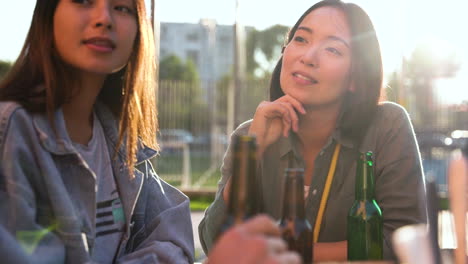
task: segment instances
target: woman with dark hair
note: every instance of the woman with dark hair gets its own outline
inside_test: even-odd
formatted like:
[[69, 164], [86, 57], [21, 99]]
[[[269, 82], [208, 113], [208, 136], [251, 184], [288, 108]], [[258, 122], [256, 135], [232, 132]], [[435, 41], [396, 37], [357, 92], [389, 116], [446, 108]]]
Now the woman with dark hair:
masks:
[[[346, 228], [347, 224], [347, 214], [354, 200], [356, 162], [359, 152], [373, 151], [375, 160], [375, 181], [377, 201], [382, 210], [384, 221], [384, 258], [394, 258], [391, 246], [391, 235], [394, 230], [403, 225], [426, 222], [424, 191], [424, 182], [419, 151], [408, 115], [402, 107], [393, 103], [379, 102], [382, 83], [382, 66], [380, 48], [374, 28], [367, 14], [357, 5], [336, 0], [325, 0], [314, 5], [304, 13], [290, 31], [281, 57], [273, 73], [270, 90], [270, 101], [260, 103], [252, 120], [245, 122], [238, 127], [232, 135], [251, 134], [257, 137], [259, 166], [258, 174], [265, 212], [277, 219], [281, 217], [282, 192], [284, 183], [283, 174], [287, 167], [297, 167], [305, 169], [306, 217], [315, 229], [314, 260], [343, 260], [347, 258]], [[221, 168], [222, 174], [215, 200], [207, 210], [199, 228], [201, 241], [205, 251], [209, 251], [225, 214], [230, 185], [232, 150], [230, 145]], [[331, 179], [330, 195], [324, 195], [325, 183]]]
[[144, 0], [37, 0], [30, 28], [23, 48], [11, 71], [0, 84], [0, 231], [2, 235], [0, 241], [9, 251], [7, 262], [20, 263], [111, 263], [115, 262], [150, 263], [192, 263], [194, 251], [188, 198], [156, 176], [150, 161], [157, 153], [156, 131], [158, 127], [155, 102], [156, 82], [154, 39]]

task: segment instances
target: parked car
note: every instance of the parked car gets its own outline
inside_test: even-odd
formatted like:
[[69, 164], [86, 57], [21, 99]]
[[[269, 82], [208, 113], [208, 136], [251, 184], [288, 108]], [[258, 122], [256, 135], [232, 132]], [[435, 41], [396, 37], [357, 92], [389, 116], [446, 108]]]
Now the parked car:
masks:
[[420, 148], [432, 148], [436, 147], [449, 148], [453, 148], [453, 142], [454, 144], [453, 138], [444, 134], [436, 132], [419, 132], [415, 134]]
[[159, 135], [158, 139], [163, 145], [165, 142], [169, 143], [176, 142], [181, 143], [185, 143], [189, 144], [193, 142], [193, 138], [192, 134], [188, 131], [181, 129], [162, 129], [159, 131]]
[[454, 145], [458, 148], [463, 148], [468, 147], [468, 130], [455, 130], [451, 132], [451, 136], [454, 140]]
[[200, 151], [209, 151], [211, 147], [212, 142], [213, 143], [219, 146], [224, 150], [226, 150], [228, 143], [228, 138], [226, 135], [222, 134], [214, 134], [207, 133], [194, 137], [193, 143], [192, 141], [191, 145], [192, 149]]
[[185, 130], [181, 129], [161, 129], [158, 134], [158, 141], [160, 145], [162, 154], [176, 154], [181, 152], [185, 147], [189, 146], [193, 141], [193, 137], [191, 133]]

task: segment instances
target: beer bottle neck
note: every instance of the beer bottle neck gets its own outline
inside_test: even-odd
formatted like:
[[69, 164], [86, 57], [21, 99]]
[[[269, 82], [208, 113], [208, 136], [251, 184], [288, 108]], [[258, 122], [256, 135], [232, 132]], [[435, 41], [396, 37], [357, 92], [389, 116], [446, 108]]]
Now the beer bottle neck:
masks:
[[305, 218], [304, 199], [304, 187], [303, 172], [291, 172], [286, 174], [286, 186], [284, 196], [285, 197], [284, 202], [283, 219], [293, 219], [297, 218], [301, 219]]
[[258, 213], [259, 208], [257, 198], [255, 195], [256, 185], [256, 152], [255, 139], [247, 136], [241, 136], [234, 141], [233, 173], [231, 179], [231, 186], [229, 198], [227, 214], [236, 217], [248, 217]]
[[357, 165], [356, 175], [355, 196], [356, 200], [371, 200], [375, 199], [374, 177], [373, 174], [373, 160], [368, 155], [366, 158], [366, 154], [361, 154], [360, 158]]

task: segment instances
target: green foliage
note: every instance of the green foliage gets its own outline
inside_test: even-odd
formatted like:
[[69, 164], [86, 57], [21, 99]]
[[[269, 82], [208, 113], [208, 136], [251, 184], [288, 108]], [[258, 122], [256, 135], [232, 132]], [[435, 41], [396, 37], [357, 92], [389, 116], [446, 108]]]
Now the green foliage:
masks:
[[450, 202], [449, 198], [445, 197], [439, 197], [438, 202], [439, 200], [439, 210], [450, 210]]
[[185, 63], [182, 62], [180, 58], [175, 55], [169, 55], [164, 58], [160, 61], [159, 68], [159, 78], [162, 80], [167, 80], [190, 81], [195, 81], [199, 79], [195, 64], [190, 60]]
[[210, 196], [201, 196], [199, 197], [195, 197], [190, 199], [190, 207], [191, 211], [202, 211], [206, 210], [214, 200], [214, 197]]
[[217, 93], [216, 103], [219, 107], [220, 106], [216, 114], [217, 115], [216, 120], [217, 120], [219, 124], [223, 124], [223, 125], [227, 124], [227, 116], [228, 94], [228, 90], [230, 85], [233, 85], [232, 81], [232, 77], [230, 74], [226, 74], [221, 78], [217, 81], [216, 85]]
[[0, 80], [3, 79], [3, 78], [10, 69], [12, 65], [12, 63], [5, 61], [0, 60]]
[[159, 100], [158, 104], [160, 128], [179, 128], [194, 132], [200, 129], [200, 127], [206, 127], [209, 117], [208, 110], [208, 106], [202, 101], [200, 84], [198, 75], [195, 64], [190, 60], [184, 63], [176, 55], [171, 55], [164, 58], [160, 61], [159, 70], [160, 81], [159, 90], [159, 98], [164, 98], [164, 100]]
[[[269, 76], [265, 77], [258, 77], [250, 75], [244, 80], [236, 92], [235, 90], [238, 107], [235, 114], [235, 126], [239, 125], [242, 122], [252, 118], [259, 103], [264, 100], [268, 100], [269, 84], [270, 81]], [[216, 121], [220, 124], [224, 125], [227, 124], [227, 119], [228, 89], [230, 85], [234, 85], [231, 75], [224, 75], [217, 83], [217, 105], [220, 107], [216, 113]]]
[[[245, 120], [252, 118], [256, 108], [261, 101], [268, 99], [269, 81], [271, 74], [281, 54], [281, 50], [284, 44], [286, 35], [289, 29], [288, 27], [281, 25], [275, 25], [260, 31], [255, 29], [249, 32], [246, 41], [246, 79], [242, 81], [241, 87], [236, 87], [236, 98], [238, 106], [235, 113], [236, 125]], [[227, 107], [228, 89], [230, 85], [234, 85], [232, 74], [227, 74], [216, 82], [217, 93], [216, 104], [221, 107], [217, 112], [215, 117], [218, 124], [227, 124]]]
[[262, 31], [252, 30], [247, 37], [246, 46], [246, 68], [248, 74], [263, 77], [268, 76], [272, 71], [281, 54], [281, 50], [285, 40], [286, 35], [288, 31], [288, 27], [281, 25], [274, 25]]
[[160, 127], [165, 129], [172, 128], [179, 128], [194, 132], [200, 130], [200, 127], [206, 127], [207, 125], [209, 116], [208, 105], [202, 101], [200, 83], [197, 81], [183, 81], [161, 80], [159, 84], [159, 93], [158, 98], [162, 98], [165, 100], [159, 100], [158, 104]]

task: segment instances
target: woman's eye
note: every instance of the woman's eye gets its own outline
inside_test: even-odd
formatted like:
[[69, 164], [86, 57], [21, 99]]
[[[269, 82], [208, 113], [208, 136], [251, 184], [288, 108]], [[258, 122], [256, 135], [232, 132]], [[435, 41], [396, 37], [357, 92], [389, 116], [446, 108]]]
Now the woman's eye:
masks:
[[89, 0], [72, 0], [73, 3], [84, 4], [89, 4], [92, 2]]
[[334, 54], [341, 56], [342, 54], [339, 50], [335, 48], [330, 47], [326, 49], [328, 51]]
[[299, 36], [295, 36], [297, 37], [294, 37], [294, 41], [302, 43], [306, 42], [306, 41], [303, 37]]
[[116, 6], [114, 9], [118, 11], [119, 11], [130, 14], [134, 14], [134, 10], [131, 8], [127, 6]]

